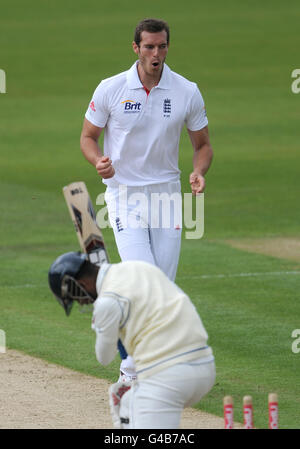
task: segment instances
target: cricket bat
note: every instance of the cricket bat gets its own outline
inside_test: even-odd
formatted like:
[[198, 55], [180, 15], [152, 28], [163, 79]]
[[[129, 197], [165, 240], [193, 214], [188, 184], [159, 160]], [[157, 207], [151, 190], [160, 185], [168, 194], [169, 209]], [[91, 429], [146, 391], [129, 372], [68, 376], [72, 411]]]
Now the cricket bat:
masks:
[[106, 249], [105, 244], [101, 230], [96, 221], [96, 216], [85, 182], [75, 182], [63, 187], [63, 192], [70, 214], [72, 220], [74, 224], [79, 243], [82, 251], [86, 253], [90, 262], [98, 266], [105, 262], [109, 262], [108, 254]]

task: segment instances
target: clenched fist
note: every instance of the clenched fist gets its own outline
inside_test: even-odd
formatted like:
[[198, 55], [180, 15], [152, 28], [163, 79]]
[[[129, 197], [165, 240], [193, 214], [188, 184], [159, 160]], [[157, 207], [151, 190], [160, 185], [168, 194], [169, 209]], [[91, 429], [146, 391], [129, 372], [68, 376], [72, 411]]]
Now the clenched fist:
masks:
[[114, 177], [115, 171], [112, 165], [112, 162], [108, 156], [101, 156], [97, 161], [95, 166], [98, 173], [102, 178], [106, 179]]

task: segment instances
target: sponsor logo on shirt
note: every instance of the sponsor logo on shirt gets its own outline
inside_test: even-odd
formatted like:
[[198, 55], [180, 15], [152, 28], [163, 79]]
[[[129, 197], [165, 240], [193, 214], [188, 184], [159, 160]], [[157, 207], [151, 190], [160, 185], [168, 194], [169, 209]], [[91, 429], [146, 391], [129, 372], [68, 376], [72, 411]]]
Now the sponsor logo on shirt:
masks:
[[166, 98], [164, 101], [163, 105], [163, 109], [164, 117], [170, 117], [171, 111], [171, 99]]
[[90, 109], [91, 107], [92, 111], [96, 112], [94, 101], [93, 100], [90, 104]]
[[124, 106], [124, 113], [137, 113], [141, 111], [141, 104], [140, 102], [136, 102], [132, 100], [126, 100], [121, 102]]

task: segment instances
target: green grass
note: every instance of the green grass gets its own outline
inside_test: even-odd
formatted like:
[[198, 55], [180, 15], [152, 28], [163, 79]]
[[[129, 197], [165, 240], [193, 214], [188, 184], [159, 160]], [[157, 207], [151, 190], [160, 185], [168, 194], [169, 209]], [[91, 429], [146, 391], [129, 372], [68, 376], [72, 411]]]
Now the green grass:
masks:
[[[299, 312], [299, 275], [285, 274], [295, 270], [295, 264], [289, 262], [236, 250], [221, 244], [201, 241], [196, 249], [189, 241], [183, 246], [188, 257], [179, 269], [177, 283], [188, 291], [194, 302], [200, 312], [210, 337], [210, 343], [214, 349], [217, 363], [217, 378], [215, 387], [210, 395], [203, 399], [201, 406], [214, 413], [222, 414], [222, 398], [228, 394], [233, 394], [236, 405], [235, 418], [242, 422], [242, 397], [250, 392], [253, 397], [255, 410], [255, 425], [266, 427], [268, 418], [266, 404], [268, 392], [277, 391], [281, 399], [280, 410], [280, 427], [299, 428], [298, 414], [291, 416], [290, 411], [299, 409], [299, 402], [296, 391], [300, 392], [298, 379], [299, 357], [291, 352], [291, 330], [297, 328]], [[257, 273], [253, 276], [247, 276], [248, 273]], [[216, 277], [222, 273], [225, 277]], [[191, 262], [197, 260], [196, 265]]]
[[[272, 390], [278, 392], [280, 400], [280, 428], [300, 428], [299, 411], [300, 384], [298, 371], [300, 356], [291, 352], [293, 329], [299, 328], [299, 276], [285, 273], [299, 270], [299, 263], [255, 254], [230, 248], [222, 241], [227, 238], [290, 236], [299, 237], [300, 210], [299, 205], [299, 118], [300, 96], [291, 93], [291, 71], [299, 65], [299, 2], [292, 0], [286, 5], [279, 1], [207, 2], [190, 1], [187, 5], [178, 1], [128, 3], [104, 1], [32, 1], [11, 0], [2, 2], [0, 21], [0, 66], [7, 74], [7, 93], [0, 96], [0, 328], [6, 331], [8, 346], [82, 372], [114, 381], [118, 375], [119, 357], [107, 368], [96, 363], [94, 352], [94, 334], [90, 327], [90, 315], [75, 308], [68, 320], [48, 290], [47, 270], [56, 256], [79, 247], [61, 191], [63, 185], [76, 180], [85, 180], [94, 202], [98, 193], [104, 189], [93, 168], [83, 159], [78, 145], [83, 117], [93, 91], [101, 79], [127, 69], [135, 59], [130, 46], [135, 24], [145, 16], [162, 17], [169, 21], [171, 28], [171, 45], [167, 61], [171, 68], [198, 83], [206, 102], [211, 139], [215, 154], [214, 162], [208, 174], [205, 198], [205, 236], [199, 241], [183, 240], [177, 282], [191, 296], [203, 319], [216, 357], [217, 379], [214, 389], [199, 405], [203, 409], [222, 416], [222, 396], [232, 393], [236, 403], [236, 419], [241, 420], [241, 402], [243, 394], [251, 394], [254, 400], [255, 426], [267, 426], [267, 394]], [[181, 138], [180, 163], [183, 191], [189, 191], [188, 176], [191, 170], [192, 152], [186, 131]], [[112, 262], [119, 261], [111, 229], [105, 229], [104, 233]], [[256, 276], [239, 275], [255, 272]]]

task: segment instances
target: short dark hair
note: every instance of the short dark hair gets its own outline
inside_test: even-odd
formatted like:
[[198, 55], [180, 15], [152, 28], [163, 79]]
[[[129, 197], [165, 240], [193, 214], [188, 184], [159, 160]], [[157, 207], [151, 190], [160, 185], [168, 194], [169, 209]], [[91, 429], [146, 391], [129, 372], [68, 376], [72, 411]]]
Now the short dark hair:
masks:
[[159, 19], [155, 19], [147, 18], [139, 22], [135, 30], [134, 37], [134, 41], [139, 47], [141, 39], [141, 34], [144, 30], [145, 31], [152, 33], [156, 33], [165, 30], [167, 34], [167, 44], [169, 44], [170, 32], [168, 23], [164, 21]]

